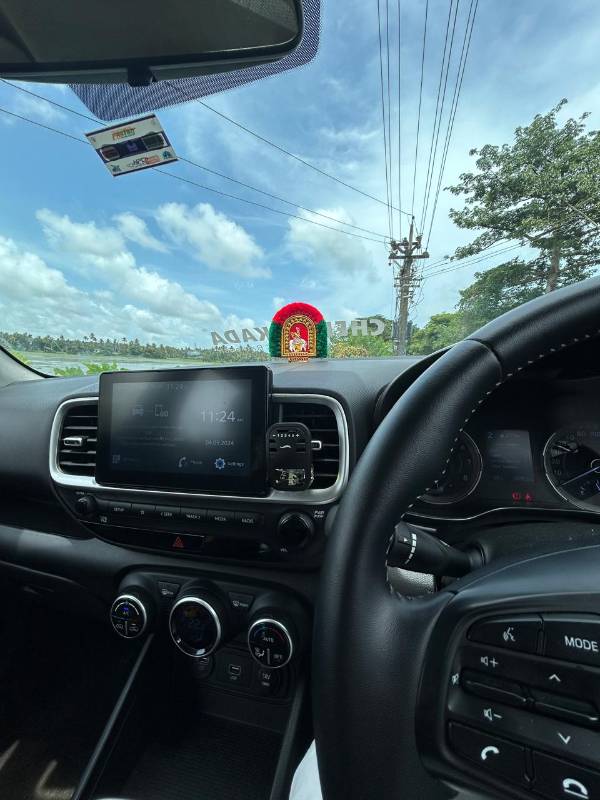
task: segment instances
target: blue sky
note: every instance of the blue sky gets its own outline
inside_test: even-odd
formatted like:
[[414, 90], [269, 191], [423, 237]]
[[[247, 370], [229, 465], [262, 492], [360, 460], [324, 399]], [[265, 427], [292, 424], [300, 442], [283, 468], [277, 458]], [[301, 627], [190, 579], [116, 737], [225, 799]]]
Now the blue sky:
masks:
[[[113, 179], [91, 148], [0, 113], [0, 133], [3, 157], [0, 207], [0, 328], [78, 337], [88, 333], [178, 344], [208, 344], [210, 331], [267, 322], [282, 302], [302, 300], [318, 305], [329, 320], [392, 312], [392, 283], [384, 246], [254, 208], [148, 171]], [[600, 5], [593, 1], [481, 0], [443, 184], [448, 185], [473, 163], [467, 152], [473, 147], [510, 141], [515, 127], [546, 111], [565, 96], [569, 101], [564, 117], [591, 111], [590, 128], [600, 127], [600, 88], [597, 39], [600, 26]], [[209, 104], [345, 181], [381, 198], [385, 196], [376, 0], [324, 0], [320, 52], [311, 65], [208, 99]], [[157, 112], [178, 153], [268, 191], [341, 220], [386, 233], [386, 208], [321, 176], [245, 134], [195, 102]], [[400, 120], [402, 139], [402, 206], [410, 211], [424, 2], [402, 0], [402, 74]], [[449, 0], [430, 0], [415, 213], [419, 220]], [[96, 126], [0, 83], [0, 107], [79, 136]], [[451, 309], [476, 270], [498, 263], [493, 260], [424, 281], [422, 300], [412, 313], [420, 325], [438, 311]], [[448, 220], [448, 210], [462, 201], [442, 192], [430, 244], [431, 261], [437, 261], [470, 239]], [[179, 162], [170, 169], [184, 177], [288, 211], [293, 209]], [[75, 109], [86, 111], [69, 88], [36, 85], [33, 90]], [[392, 110], [393, 170], [397, 170], [398, 90], [394, 81]], [[393, 76], [397, 67], [396, 4], [391, 0]], [[457, 37], [460, 46], [469, 1], [460, 0]]]

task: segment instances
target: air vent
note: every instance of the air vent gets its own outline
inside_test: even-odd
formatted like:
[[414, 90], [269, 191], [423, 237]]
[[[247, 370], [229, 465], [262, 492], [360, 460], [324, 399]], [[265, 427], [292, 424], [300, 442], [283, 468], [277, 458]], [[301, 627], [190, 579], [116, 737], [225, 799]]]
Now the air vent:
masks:
[[98, 403], [91, 403], [71, 406], [66, 409], [64, 416], [58, 444], [58, 466], [61, 471], [68, 474], [94, 476], [95, 472], [97, 439], [98, 415]]
[[325, 489], [334, 485], [338, 477], [340, 465], [340, 440], [337, 419], [332, 408], [325, 404], [287, 401], [274, 404], [275, 420], [283, 422], [301, 422], [309, 428], [314, 442], [313, 459], [315, 478], [311, 489]]

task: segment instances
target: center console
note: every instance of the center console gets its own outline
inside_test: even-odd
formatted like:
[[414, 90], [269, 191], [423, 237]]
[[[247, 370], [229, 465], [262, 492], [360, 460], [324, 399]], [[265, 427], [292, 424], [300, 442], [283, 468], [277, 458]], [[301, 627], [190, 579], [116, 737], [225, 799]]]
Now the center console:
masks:
[[51, 435], [50, 470], [57, 493], [73, 515], [98, 537], [135, 549], [168, 551], [182, 558], [224, 559], [272, 565], [319, 566], [325, 540], [327, 515], [347, 483], [349, 460], [348, 429], [343, 408], [335, 398], [321, 395], [272, 393], [270, 369], [262, 366], [137, 372], [106, 373], [101, 376], [99, 397], [68, 399], [57, 410]]
[[[273, 392], [271, 370], [258, 366], [102, 374], [97, 394], [65, 399], [57, 409], [51, 431], [49, 465], [55, 493], [73, 518], [82, 540], [74, 546], [89, 550], [90, 571], [101, 588], [104, 625], [125, 650], [140, 653], [139, 679], [130, 683], [84, 779], [78, 800], [125, 796], [138, 800], [167, 800], [210, 793], [210, 797], [287, 798], [291, 775], [311, 737], [306, 664], [309, 653], [311, 603], [329, 524], [348, 477], [350, 459], [348, 427], [343, 407], [335, 397], [317, 394]], [[104, 554], [107, 569], [94, 560], [92, 553]], [[105, 542], [129, 550], [121, 554]]]

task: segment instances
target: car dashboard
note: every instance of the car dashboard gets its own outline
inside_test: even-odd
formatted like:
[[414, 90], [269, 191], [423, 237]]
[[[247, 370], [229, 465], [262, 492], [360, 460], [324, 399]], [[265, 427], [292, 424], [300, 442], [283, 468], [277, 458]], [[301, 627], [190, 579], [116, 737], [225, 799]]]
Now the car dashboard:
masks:
[[[299, 709], [306, 708], [310, 682], [310, 630], [319, 587], [319, 574], [329, 537], [345, 535], [333, 525], [355, 465], [386, 414], [415, 381], [427, 381], [427, 368], [441, 353], [422, 358], [274, 363], [264, 424], [306, 429], [315, 479], [305, 488], [214, 489], [192, 475], [187, 485], [162, 485], [150, 456], [137, 462], [147, 472], [146, 484], [111, 479], [111, 470], [124, 451], [102, 451], [102, 378], [44, 378], [11, 383], [0, 390], [0, 569], [5, 589], [13, 598], [35, 599], [51, 615], [74, 615], [79, 632], [102, 631], [138, 659], [135, 670], [156, 671], [135, 724], [149, 730], [145, 716], [163, 694], [165, 669], [205, 715], [262, 726], [278, 737], [268, 778], [280, 789], [270, 796], [285, 798], [294, 765], [290, 741], [301, 752], [313, 734]], [[600, 376], [595, 342], [588, 342], [525, 368], [488, 396], [459, 434], [446, 464], [439, 464], [438, 479], [422, 491], [404, 518], [454, 545], [477, 545], [486, 561], [528, 549], [552, 551], [596, 538], [600, 507]], [[388, 570], [391, 586], [408, 594], [434, 590], [434, 581], [409, 580], [404, 570]], [[119, 795], [124, 787], [106, 767], [103, 794], [80, 791], [82, 799]], [[115, 711], [113, 726], [124, 725], [116, 751], [126, 750], [133, 731]], [[138, 425], [147, 408], [137, 401], [131, 406], [126, 427]], [[151, 403], [152, 414], [165, 421], [165, 404]], [[98, 471], [99, 458], [105, 457], [109, 480]], [[211, 459], [215, 476], [224, 467], [219, 456]], [[189, 466], [179, 455], [174, 471]], [[196, 736], [198, 717], [189, 722]], [[240, 416], [226, 411], [231, 422]], [[134, 692], [132, 679], [124, 691]]]

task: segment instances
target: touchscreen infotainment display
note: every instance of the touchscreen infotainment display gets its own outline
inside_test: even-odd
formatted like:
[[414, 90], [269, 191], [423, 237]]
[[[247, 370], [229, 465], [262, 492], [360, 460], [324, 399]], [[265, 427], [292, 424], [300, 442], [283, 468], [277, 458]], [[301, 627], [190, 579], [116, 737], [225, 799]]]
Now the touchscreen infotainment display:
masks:
[[270, 371], [264, 366], [255, 366], [102, 374], [100, 381], [97, 481], [104, 484], [159, 488], [179, 488], [198, 492], [227, 491], [243, 494], [262, 494], [266, 489], [265, 442], [270, 384]]

